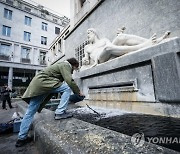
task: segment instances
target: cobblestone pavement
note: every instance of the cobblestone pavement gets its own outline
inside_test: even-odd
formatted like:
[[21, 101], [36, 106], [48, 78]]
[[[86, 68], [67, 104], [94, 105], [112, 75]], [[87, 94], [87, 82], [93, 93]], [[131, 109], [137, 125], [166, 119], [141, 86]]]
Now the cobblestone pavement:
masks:
[[[15, 143], [17, 139], [17, 135], [19, 134], [15, 133], [8, 133], [10, 134], [1, 135], [0, 133], [0, 154], [39, 154], [39, 152], [38, 152], [34, 142], [28, 144], [22, 147], [17, 148], [15, 147]], [[3, 110], [2, 107], [2, 103], [0, 103], [0, 123], [4, 123], [9, 121], [9, 119], [10, 121], [13, 114], [17, 109], [18, 111], [18, 108], [9, 109], [8, 105], [7, 107], [7, 110]], [[13, 106], [16, 106], [15, 103], [12, 103]]]

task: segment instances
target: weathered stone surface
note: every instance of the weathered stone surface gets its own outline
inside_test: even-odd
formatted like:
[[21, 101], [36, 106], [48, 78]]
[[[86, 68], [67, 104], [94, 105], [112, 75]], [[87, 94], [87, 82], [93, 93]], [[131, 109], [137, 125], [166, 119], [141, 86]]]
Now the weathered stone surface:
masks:
[[[126, 135], [122, 134], [91, 124], [73, 118], [62, 120], [56, 121], [53, 119], [54, 113], [48, 110], [43, 110], [42, 113], [36, 115], [34, 122], [34, 128], [36, 136], [36, 140], [39, 146], [42, 153], [47, 154], [51, 153], [52, 154], [63, 153], [82, 154], [87, 153], [94, 154], [92, 153], [107, 154], [116, 154], [123, 153], [132, 154], [136, 153], [151, 154], [163, 154], [167, 153], [176, 154], [177, 152], [155, 145], [145, 142], [143, 146], [138, 148], [133, 145], [131, 141], [131, 137]], [[25, 108], [23, 103], [19, 103], [19, 106], [24, 110]]]
[[173, 53], [169, 53], [157, 56], [152, 59], [154, 79], [155, 83], [155, 91], [156, 97], [159, 101], [166, 102], [180, 102], [180, 58], [177, 54], [172, 52]]
[[[115, 100], [121, 101], [143, 101], [147, 102], [164, 101], [179, 101], [180, 97], [178, 88], [180, 78], [178, 70], [179, 66], [179, 57], [177, 56], [180, 48], [180, 38], [172, 38], [164, 42], [149, 48], [144, 49], [124, 55], [102, 64], [100, 64], [95, 67], [76, 73], [76, 78], [80, 78], [78, 81], [80, 84], [81, 89], [86, 96], [86, 99], [95, 100], [114, 100], [117, 95], [120, 96]], [[129, 88], [125, 85], [124, 87], [125, 91], [121, 90], [121, 92], [115, 92], [113, 85], [109, 91], [105, 88], [99, 88], [105, 85], [122, 83], [126, 82], [133, 82], [136, 84], [133, 85], [134, 91], [130, 92], [129, 90], [129, 95], [125, 93]], [[89, 88], [93, 86], [99, 91], [95, 93]], [[173, 71], [169, 71], [165, 68], [169, 65]], [[174, 79], [170, 82], [166, 83], [173, 75]], [[176, 57], [173, 61], [171, 54], [176, 55]], [[164, 62], [160, 60], [158, 62], [159, 57], [163, 57], [160, 59], [164, 59]], [[173, 95], [170, 98], [169, 95]], [[102, 94], [104, 90], [104, 95]], [[160, 96], [163, 95], [163, 98]], [[167, 61], [167, 57], [169, 60]], [[156, 90], [154, 93], [154, 89]]]
[[[116, 100], [121, 101], [151, 101], [155, 101], [154, 93], [152, 76], [151, 71], [151, 66], [148, 64], [145, 65], [129, 68], [124, 69], [110, 70], [106, 72], [103, 72], [103, 70], [97, 66], [98, 67], [92, 70], [96, 69], [97, 71], [101, 71], [101, 73], [95, 74], [93, 75], [95, 76], [89, 76], [86, 78], [81, 78], [82, 80], [82, 87], [83, 92], [86, 96], [86, 99], [96, 100], [98, 99], [90, 96], [95, 95], [97, 96], [100, 95], [99, 100], [111, 100], [115, 99], [114, 95], [118, 94], [119, 98]], [[99, 92], [92, 94], [91, 91], [94, 91], [88, 88], [92, 86], [96, 87], [101, 86], [107, 85], [105, 84], [113, 85], [109, 88], [99, 88]], [[132, 85], [132, 90], [129, 90], [129, 86], [126, 86], [132, 81], [136, 82], [135, 81], [137, 78], [137, 84], [138, 86], [136, 87]], [[117, 84], [119, 83], [123, 85], [121, 86], [116, 88], [115, 86], [119, 85]], [[93, 72], [91, 69], [84, 72], [88, 73], [88, 71]], [[115, 91], [119, 89], [118, 88], [120, 89], [118, 93], [118, 90], [117, 92]], [[105, 63], [104, 67], [105, 67], [109, 64], [106, 65]], [[123, 83], [127, 83], [128, 84], [123, 84]], [[113, 65], [113, 60], [112, 63]]]

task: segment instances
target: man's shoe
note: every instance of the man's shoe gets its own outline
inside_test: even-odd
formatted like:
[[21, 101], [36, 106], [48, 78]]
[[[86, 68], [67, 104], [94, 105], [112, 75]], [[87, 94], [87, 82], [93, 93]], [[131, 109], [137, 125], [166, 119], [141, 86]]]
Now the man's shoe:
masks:
[[73, 117], [73, 114], [65, 112], [61, 114], [55, 114], [54, 120], [55, 119], [56, 120], [65, 119]]
[[27, 138], [22, 140], [18, 139], [15, 145], [16, 147], [20, 147], [24, 145], [33, 141], [33, 137], [27, 137]]

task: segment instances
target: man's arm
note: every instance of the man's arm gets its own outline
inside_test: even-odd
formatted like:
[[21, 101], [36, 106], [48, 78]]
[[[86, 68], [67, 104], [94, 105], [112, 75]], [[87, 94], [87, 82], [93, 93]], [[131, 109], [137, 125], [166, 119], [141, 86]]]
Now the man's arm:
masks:
[[69, 86], [72, 90], [74, 94], [78, 94], [81, 95], [79, 88], [75, 82], [72, 78], [72, 73], [71, 75], [72, 68], [68, 65], [64, 65], [60, 67], [61, 75], [63, 76], [64, 80]]

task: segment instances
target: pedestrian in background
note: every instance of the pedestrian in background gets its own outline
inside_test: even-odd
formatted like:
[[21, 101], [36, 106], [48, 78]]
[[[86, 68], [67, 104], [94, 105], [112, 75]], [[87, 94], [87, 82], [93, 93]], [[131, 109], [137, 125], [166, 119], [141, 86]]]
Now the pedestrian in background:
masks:
[[1, 89], [1, 94], [2, 104], [2, 108], [6, 110], [7, 110], [6, 106], [6, 102], [7, 100], [10, 109], [13, 108], [11, 104], [10, 92], [12, 92], [12, 90], [6, 85], [8, 84], [4, 84], [4, 85]]

